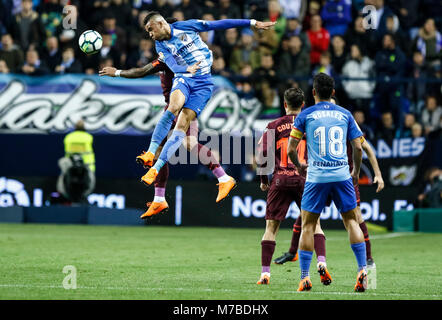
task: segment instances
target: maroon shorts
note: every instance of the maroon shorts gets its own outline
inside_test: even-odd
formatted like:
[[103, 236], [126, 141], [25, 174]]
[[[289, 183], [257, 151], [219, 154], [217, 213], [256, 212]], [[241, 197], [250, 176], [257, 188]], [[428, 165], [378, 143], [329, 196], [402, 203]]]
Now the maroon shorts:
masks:
[[284, 179], [284, 183], [278, 183], [281, 181], [276, 175], [272, 180], [272, 181], [267, 197], [267, 203], [265, 220], [276, 220], [280, 221], [284, 220], [286, 216], [291, 203], [295, 201], [299, 208], [300, 208], [303, 191], [304, 190], [305, 178], [298, 176], [287, 178]]

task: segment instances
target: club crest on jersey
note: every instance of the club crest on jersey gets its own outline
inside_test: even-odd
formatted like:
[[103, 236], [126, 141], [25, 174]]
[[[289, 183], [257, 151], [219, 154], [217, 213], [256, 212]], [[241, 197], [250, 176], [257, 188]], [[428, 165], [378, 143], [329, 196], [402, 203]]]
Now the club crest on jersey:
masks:
[[159, 52], [158, 55], [158, 60], [162, 62], [166, 61], [165, 60], [163, 52]]
[[184, 33], [180, 34], [178, 37], [181, 41], [186, 42], [187, 40], [187, 35]]

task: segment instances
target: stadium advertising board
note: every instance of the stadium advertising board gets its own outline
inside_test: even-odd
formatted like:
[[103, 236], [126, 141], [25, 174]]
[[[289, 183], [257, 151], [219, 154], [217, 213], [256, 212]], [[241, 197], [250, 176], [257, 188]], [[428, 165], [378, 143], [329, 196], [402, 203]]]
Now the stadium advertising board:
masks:
[[[107, 78], [96, 76], [73, 75], [35, 77], [13, 75], [0, 75], [0, 132], [7, 133], [63, 133], [71, 129], [78, 119], [84, 119], [87, 129], [94, 133], [124, 134], [133, 135], [145, 134], [152, 131], [161, 114], [165, 104], [159, 78], [154, 76], [141, 79]], [[200, 128], [226, 132], [233, 130], [243, 131], [262, 130], [266, 126], [266, 121], [257, 119], [262, 109], [261, 103], [255, 98], [246, 100], [239, 97], [234, 91], [233, 85], [226, 79], [222, 77], [214, 77], [215, 90], [212, 97], [199, 117]]]
[[[252, 182], [244, 182], [239, 184], [230, 197], [219, 204], [215, 203], [217, 188], [214, 181], [175, 181], [168, 182], [166, 197], [170, 207], [169, 212], [147, 220], [146, 224], [165, 225], [197, 226], [254, 227], [261, 227], [265, 224], [264, 219], [266, 207], [266, 194], [259, 189], [258, 183]], [[94, 193], [89, 196], [89, 203], [100, 208], [111, 208], [117, 209], [135, 208], [139, 210], [141, 215], [145, 209], [145, 203], [153, 198], [153, 188], [147, 188], [136, 180], [122, 179], [111, 180], [107, 179], [98, 179]], [[392, 223], [391, 218], [393, 210], [412, 210], [416, 189], [412, 187], [404, 187], [388, 188], [376, 195], [374, 187], [361, 186], [361, 204], [362, 216], [366, 221], [391, 228]], [[38, 207], [50, 205], [50, 198], [55, 189], [55, 178], [22, 177], [0, 177], [0, 207], [21, 206], [34, 206]], [[341, 229], [343, 225], [339, 213], [334, 205], [324, 210], [321, 216], [323, 227]], [[294, 202], [287, 212], [287, 219], [283, 222], [282, 227], [291, 227], [300, 212]]]

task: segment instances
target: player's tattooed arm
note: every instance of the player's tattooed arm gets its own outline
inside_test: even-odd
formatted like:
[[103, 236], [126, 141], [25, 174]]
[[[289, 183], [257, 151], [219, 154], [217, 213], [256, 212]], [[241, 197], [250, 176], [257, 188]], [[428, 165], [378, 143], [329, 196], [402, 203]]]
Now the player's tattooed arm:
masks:
[[379, 165], [374, 152], [369, 143], [363, 138], [361, 142], [361, 144], [362, 148], [367, 155], [367, 156], [372, 167], [375, 175], [373, 182], [373, 183], [377, 184], [377, 189], [376, 191], [377, 193], [383, 190], [384, 186], [384, 182], [382, 176]]
[[354, 163], [353, 170], [351, 174], [351, 175], [353, 179], [353, 183], [356, 184], [358, 183], [360, 170], [362, 159], [362, 150], [361, 141], [360, 137], [354, 138], [356, 139], [351, 140], [351, 144], [353, 152], [353, 165]]
[[307, 164], [304, 164], [299, 161], [297, 149], [300, 139], [290, 136], [288, 144], [288, 147], [287, 152], [288, 156], [297, 169], [299, 174], [304, 176], [307, 168]]
[[[154, 63], [151, 62], [144, 66], [139, 68], [133, 68], [126, 70], [121, 70], [120, 75], [120, 77], [129, 78], [141, 78], [155, 73], [159, 71], [157, 67]], [[117, 75], [116, 76], [117, 69], [113, 67], [104, 67], [99, 73], [100, 76], [105, 76], [116, 77]]]

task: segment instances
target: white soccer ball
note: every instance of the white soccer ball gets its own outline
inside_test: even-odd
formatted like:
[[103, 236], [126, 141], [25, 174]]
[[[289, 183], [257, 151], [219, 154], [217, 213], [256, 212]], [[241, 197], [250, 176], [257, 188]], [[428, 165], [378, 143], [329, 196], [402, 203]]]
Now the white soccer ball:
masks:
[[97, 31], [91, 30], [87, 30], [80, 35], [79, 40], [79, 46], [82, 51], [87, 54], [94, 54], [98, 52], [101, 48], [102, 46], [102, 37]]

